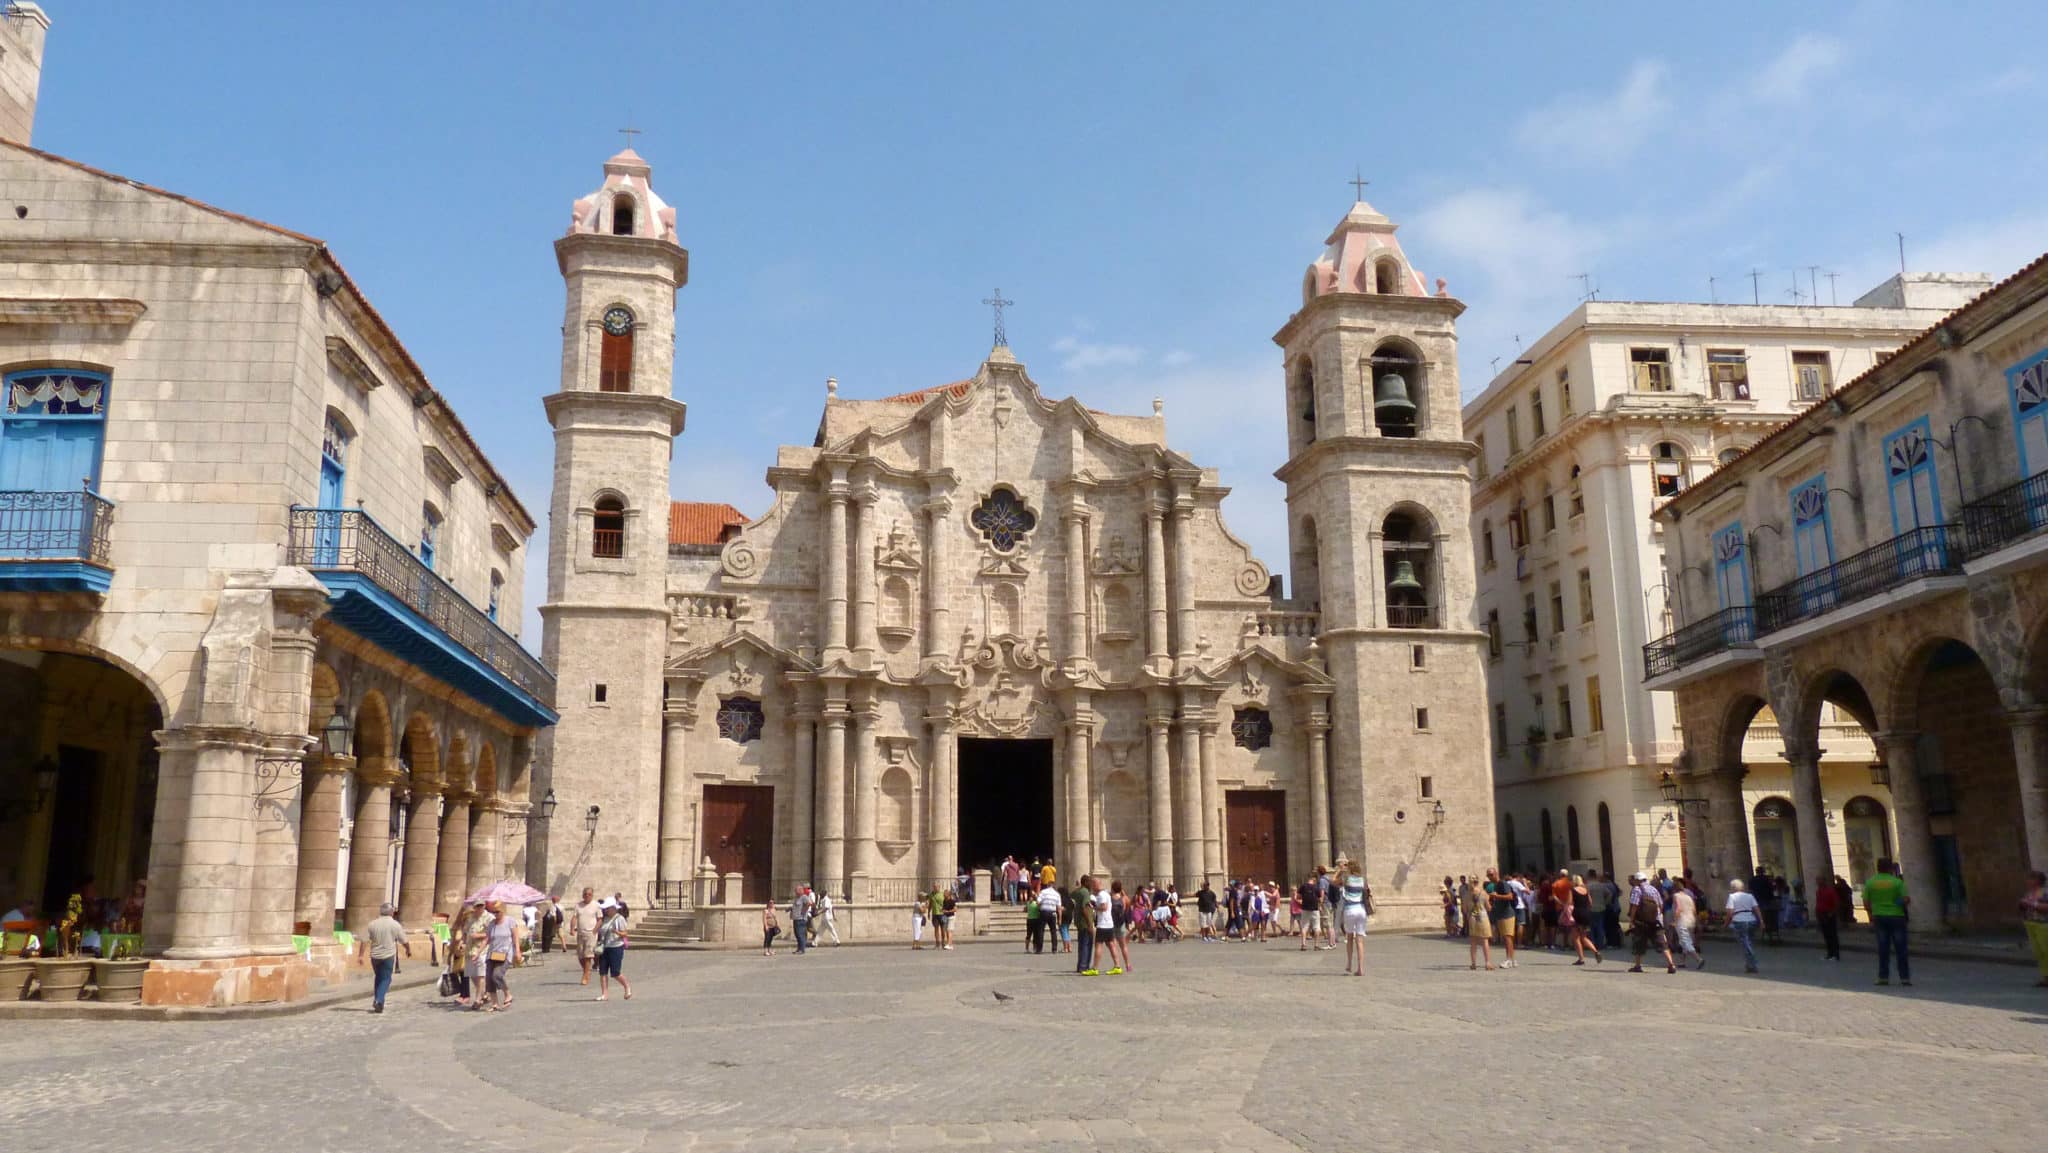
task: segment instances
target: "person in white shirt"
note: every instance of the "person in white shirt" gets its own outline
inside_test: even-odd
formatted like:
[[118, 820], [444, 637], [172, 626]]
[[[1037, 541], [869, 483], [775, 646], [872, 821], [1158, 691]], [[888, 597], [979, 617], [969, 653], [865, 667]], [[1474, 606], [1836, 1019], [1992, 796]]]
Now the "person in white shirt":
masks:
[[1759, 970], [1754, 940], [1761, 923], [1761, 907], [1756, 897], [1747, 891], [1743, 880], [1731, 880], [1725, 907], [1731, 929], [1735, 934], [1745, 954], [1745, 972], [1756, 974]]
[[829, 935], [834, 946], [841, 944], [833, 914], [834, 906], [830, 894], [822, 891], [818, 895], [812, 922], [813, 941], [815, 942], [821, 931]]

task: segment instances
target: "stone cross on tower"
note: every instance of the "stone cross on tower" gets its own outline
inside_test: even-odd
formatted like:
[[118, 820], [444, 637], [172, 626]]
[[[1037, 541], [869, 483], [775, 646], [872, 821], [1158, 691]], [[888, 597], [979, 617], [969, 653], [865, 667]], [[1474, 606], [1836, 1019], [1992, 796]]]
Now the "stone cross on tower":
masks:
[[994, 347], [1008, 348], [1003, 309], [1007, 306], [1014, 305], [1014, 301], [1003, 299], [1000, 288], [996, 288], [993, 298], [984, 298], [982, 304], [992, 307], [994, 318]]

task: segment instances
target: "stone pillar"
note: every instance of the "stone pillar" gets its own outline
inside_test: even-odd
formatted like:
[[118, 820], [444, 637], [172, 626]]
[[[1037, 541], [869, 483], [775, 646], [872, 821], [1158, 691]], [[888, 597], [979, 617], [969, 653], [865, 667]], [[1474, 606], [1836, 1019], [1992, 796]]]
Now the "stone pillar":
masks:
[[794, 762], [792, 766], [790, 853], [791, 882], [812, 880], [814, 865], [814, 797], [816, 774], [815, 725], [817, 714], [814, 706], [806, 702], [798, 705], [794, 721]]
[[1086, 531], [1090, 514], [1078, 496], [1072, 498], [1065, 515], [1065, 541], [1066, 549], [1065, 584], [1067, 619], [1066, 652], [1068, 669], [1078, 669], [1088, 661], [1090, 649], [1087, 627], [1087, 613], [1089, 597], [1086, 546]]
[[2029, 869], [2048, 870], [2048, 770], [2044, 770], [2043, 757], [2048, 751], [2048, 709], [2034, 706], [2009, 711], [2007, 715], [2011, 731], [2025, 839], [2025, 847]]
[[438, 846], [440, 829], [438, 809], [443, 802], [439, 792], [439, 781], [423, 778], [415, 778], [406, 833], [405, 852], [402, 867], [398, 918], [410, 929], [422, 929], [431, 922], [437, 897]]
[[877, 866], [876, 838], [877, 830], [877, 780], [874, 729], [880, 710], [870, 701], [853, 714], [853, 759], [854, 767], [853, 834], [850, 857], [851, 891], [864, 896], [868, 879], [875, 873]]
[[843, 653], [847, 645], [848, 619], [848, 506], [850, 495], [842, 469], [836, 469], [826, 491], [826, 535], [821, 588], [823, 596], [822, 645], [826, 660]]
[[190, 757], [191, 770], [181, 854], [169, 888], [175, 907], [165, 957], [201, 959], [239, 955], [246, 951], [245, 892], [254, 858], [253, 809], [254, 760], [262, 748], [250, 730], [192, 726], [157, 734], [166, 761], [179, 756]]
[[1819, 765], [1822, 749], [1811, 745], [1797, 747], [1789, 745], [1782, 751], [1791, 771], [1797, 830], [1800, 852], [1803, 893], [1810, 908], [1815, 897], [1817, 884], [1824, 880], [1831, 880], [1834, 872], [1824, 813], [1824, 804]]
[[825, 892], [837, 898], [845, 898], [846, 738], [848, 714], [844, 700], [827, 700], [823, 719], [816, 799], [817, 827], [814, 875], [811, 879]]
[[1172, 798], [1169, 730], [1172, 720], [1170, 708], [1148, 712], [1149, 754], [1148, 767], [1149, 797], [1150, 879], [1159, 880], [1172, 876], [1174, 863], [1174, 843], [1172, 829]]
[[1146, 524], [1145, 554], [1147, 620], [1147, 664], [1155, 669], [1162, 667], [1169, 656], [1168, 628], [1167, 579], [1163, 524], [1164, 510], [1157, 503], [1148, 504], [1145, 512]]
[[1944, 927], [1942, 900], [1929, 821], [1924, 783], [1919, 771], [1917, 752], [1918, 732], [1888, 731], [1876, 734], [1888, 771], [1898, 839], [1895, 855], [1905, 881], [1914, 925], [1920, 931], [1939, 931]]
[[946, 662], [950, 660], [951, 648], [957, 638], [951, 637], [948, 626], [947, 589], [949, 575], [948, 554], [952, 523], [950, 519], [951, 502], [935, 481], [932, 499], [923, 506], [928, 518], [927, 543], [927, 566], [921, 586], [925, 600], [927, 622], [924, 649], [926, 658]]
[[877, 649], [877, 634], [875, 562], [875, 510], [878, 494], [873, 483], [863, 483], [854, 495], [856, 510], [852, 556], [854, 611], [850, 642], [853, 648], [865, 654], [871, 654]]
[[1197, 655], [1197, 630], [1194, 604], [1195, 558], [1192, 525], [1195, 511], [1191, 500], [1177, 501], [1173, 511], [1174, 538], [1173, 542], [1174, 584], [1172, 595], [1175, 633], [1175, 653], [1178, 661], [1191, 664]]
[[1076, 878], [1093, 871], [1093, 839], [1090, 807], [1091, 789], [1091, 753], [1095, 719], [1089, 708], [1089, 697], [1085, 690], [1075, 692], [1072, 714], [1067, 728], [1066, 771], [1066, 821], [1067, 844], [1064, 859], [1059, 862], [1062, 878]]
[[300, 838], [294, 919], [308, 923], [314, 936], [324, 935], [331, 930], [337, 906], [336, 882], [344, 776], [354, 768], [354, 758], [314, 755], [305, 764], [301, 796]]
[[248, 896], [248, 916], [245, 930], [250, 954], [290, 955], [298, 873], [299, 824], [292, 818], [301, 803], [304, 745], [310, 739], [291, 736], [289, 746], [272, 746], [258, 754], [256, 778], [259, 798], [251, 828], [253, 854]]
[[686, 886], [691, 879], [693, 824], [691, 809], [691, 782], [686, 761], [687, 740], [695, 709], [681, 707], [672, 700], [663, 713], [663, 741], [662, 780], [657, 877], [664, 885]]
[[400, 778], [387, 756], [362, 757], [358, 762], [356, 807], [351, 835], [347, 900], [344, 912], [344, 928], [359, 935], [367, 924], [377, 917], [380, 904], [386, 900], [390, 859], [390, 811], [392, 786]]
[[1180, 763], [1175, 775], [1177, 866], [1174, 881], [1183, 893], [1193, 891], [1199, 887], [1203, 873], [1203, 806], [1201, 788], [1201, 741], [1200, 730], [1204, 712], [1198, 703], [1182, 702], [1179, 721]]
[[474, 891], [502, 878], [499, 854], [499, 839], [501, 804], [496, 797], [482, 797], [472, 803], [468, 856], [468, 890]]
[[1307, 727], [1307, 773], [1309, 789], [1311, 827], [1310, 832], [1312, 864], [1330, 864], [1333, 859], [1331, 835], [1329, 784], [1327, 758], [1329, 722], [1326, 714], [1311, 714]]
[[950, 702], [934, 701], [926, 718], [931, 727], [931, 747], [928, 763], [931, 776], [927, 789], [929, 803], [924, 881], [949, 880], [955, 876], [958, 865], [955, 844], [957, 813], [954, 802], [956, 713]]
[[1699, 777], [1708, 806], [1708, 848], [1706, 877], [1701, 878], [1717, 907], [1725, 900], [1728, 880], [1747, 878], [1754, 867], [1748, 831], [1748, 811], [1741, 787], [1747, 770], [1740, 763], [1701, 773]]
[[473, 890], [469, 888], [469, 849], [471, 814], [471, 793], [453, 789], [444, 795], [442, 826], [438, 840], [435, 911], [453, 916], [458, 913], [464, 898]]
[[1219, 720], [1211, 708], [1200, 728], [1200, 780], [1202, 813], [1203, 863], [1204, 878], [1214, 882], [1223, 878], [1221, 812], [1223, 803], [1217, 774], [1216, 753]]

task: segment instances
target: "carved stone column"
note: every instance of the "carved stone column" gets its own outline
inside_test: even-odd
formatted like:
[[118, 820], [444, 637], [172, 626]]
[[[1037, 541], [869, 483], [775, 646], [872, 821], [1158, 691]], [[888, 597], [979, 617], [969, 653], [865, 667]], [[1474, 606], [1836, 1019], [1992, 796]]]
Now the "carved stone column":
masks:
[[1943, 928], [1942, 896], [1928, 814], [1925, 785], [1918, 768], [1918, 732], [1888, 731], [1876, 734], [1888, 770], [1898, 841], [1896, 856], [1906, 887], [1915, 928], [1923, 932]]
[[1185, 894], [1199, 888], [1203, 872], [1204, 834], [1201, 782], [1201, 729], [1206, 713], [1199, 702], [1183, 700], [1179, 712], [1180, 764], [1174, 778], [1176, 809], [1177, 866], [1174, 881]]
[[1782, 751], [1791, 770], [1797, 832], [1800, 851], [1803, 890], [1809, 903], [1815, 898], [1817, 884], [1833, 878], [1834, 872], [1824, 813], [1824, 798], [1820, 778], [1820, 761], [1822, 750], [1816, 746], [1788, 746]]
[[1200, 726], [1200, 781], [1202, 813], [1203, 865], [1204, 878], [1216, 882], [1224, 877], [1222, 851], [1221, 811], [1223, 803], [1217, 775], [1216, 748], [1220, 719], [1212, 706]]
[[399, 919], [411, 929], [421, 929], [431, 921], [437, 896], [438, 847], [440, 831], [438, 810], [443, 802], [439, 791], [440, 782], [432, 778], [415, 776], [405, 837], [405, 852], [401, 872]]
[[826, 508], [826, 536], [822, 564], [823, 620], [822, 624], [823, 652], [826, 660], [843, 655], [847, 645], [848, 627], [848, 506], [850, 494], [842, 468], [836, 468], [825, 492]]
[[1195, 510], [1191, 499], [1184, 496], [1177, 498], [1173, 511], [1173, 545], [1174, 585], [1172, 594], [1175, 634], [1174, 648], [1177, 660], [1184, 664], [1192, 664], [1197, 654], [1197, 632], [1194, 589], [1195, 577], [1195, 551], [1192, 528]]
[[795, 712], [793, 723], [794, 760], [791, 769], [791, 805], [790, 856], [791, 882], [809, 882], [814, 876], [814, 847], [815, 821], [814, 802], [816, 771], [816, 721], [819, 715], [809, 692], [804, 692]]
[[1163, 522], [1165, 509], [1156, 503], [1148, 503], [1145, 513], [1146, 523], [1145, 558], [1147, 618], [1147, 665], [1156, 671], [1162, 668], [1169, 656], [1168, 625], [1168, 587]]
[[1311, 715], [1307, 725], [1307, 772], [1310, 798], [1310, 839], [1313, 864], [1328, 864], [1333, 860], [1331, 834], [1328, 768], [1328, 736], [1330, 725], [1326, 714], [1318, 712]]
[[930, 807], [927, 820], [927, 838], [924, 877], [925, 882], [950, 880], [959, 866], [955, 845], [957, 814], [954, 801], [957, 715], [951, 701], [934, 699], [926, 716], [931, 728], [931, 749], [928, 761], [931, 777], [927, 790]]
[[1089, 706], [1089, 696], [1085, 690], [1077, 690], [1074, 695], [1072, 714], [1067, 726], [1066, 773], [1066, 818], [1067, 846], [1064, 859], [1059, 862], [1062, 877], [1076, 878], [1093, 871], [1093, 838], [1090, 808], [1091, 786], [1091, 749], [1096, 720]]
[[1149, 827], [1151, 879], [1171, 877], [1174, 865], [1174, 852], [1170, 742], [1170, 728], [1173, 716], [1170, 706], [1155, 707], [1147, 716], [1148, 736]]
[[344, 928], [358, 934], [378, 915], [378, 906], [387, 899], [390, 858], [390, 811], [392, 786], [401, 778], [388, 757], [375, 756], [361, 758], [358, 763], [356, 808], [351, 832], [347, 902], [344, 911]]
[[853, 834], [850, 857], [851, 892], [864, 893], [869, 879], [877, 869], [877, 788], [875, 725], [879, 717], [879, 709], [872, 700], [866, 700], [853, 714], [853, 752], [854, 774], [853, 809]]
[[294, 919], [309, 923], [314, 934], [323, 935], [331, 929], [337, 907], [336, 888], [344, 777], [355, 768], [354, 758], [316, 755], [308, 758], [304, 771], [301, 798], [300, 840]]
[[480, 798], [472, 803], [468, 856], [468, 890], [473, 891], [502, 878], [502, 865], [499, 852], [502, 802], [493, 796]]
[[685, 891], [693, 875], [692, 841], [694, 830], [691, 807], [692, 783], [687, 763], [688, 738], [696, 716], [695, 700], [671, 698], [663, 712], [663, 740], [662, 781], [657, 878], [666, 885], [679, 886]]
[[436, 912], [453, 916], [459, 912], [463, 900], [469, 892], [469, 853], [472, 793], [458, 788], [445, 793], [438, 846], [436, 876]]
[[846, 789], [845, 766], [848, 714], [844, 699], [827, 699], [822, 723], [816, 803], [817, 823], [816, 853], [813, 879], [823, 891], [844, 899], [846, 847], [845, 841]]
[[1067, 619], [1066, 653], [1068, 670], [1075, 670], [1085, 666], [1089, 659], [1090, 646], [1087, 628], [1088, 590], [1088, 571], [1086, 549], [1086, 532], [1090, 517], [1087, 507], [1078, 495], [1071, 498], [1065, 513], [1065, 543], [1066, 549], [1065, 584]]
[[928, 557], [925, 578], [921, 583], [925, 604], [927, 621], [924, 652], [928, 659], [946, 663], [950, 658], [950, 647], [956, 639], [951, 636], [948, 625], [947, 588], [950, 577], [948, 556], [952, 525], [951, 517], [952, 503], [938, 483], [934, 482], [932, 499], [923, 506], [928, 522], [926, 538]]
[[2032, 870], [2048, 870], [2048, 770], [2044, 770], [2043, 756], [2048, 753], [2048, 708], [2034, 706], [2009, 711], [2007, 715], [2014, 752], [2028, 866]]
[[860, 653], [872, 655], [877, 647], [877, 633], [875, 561], [875, 508], [879, 495], [872, 482], [859, 485], [853, 494], [856, 508], [852, 555], [854, 612], [850, 644]]

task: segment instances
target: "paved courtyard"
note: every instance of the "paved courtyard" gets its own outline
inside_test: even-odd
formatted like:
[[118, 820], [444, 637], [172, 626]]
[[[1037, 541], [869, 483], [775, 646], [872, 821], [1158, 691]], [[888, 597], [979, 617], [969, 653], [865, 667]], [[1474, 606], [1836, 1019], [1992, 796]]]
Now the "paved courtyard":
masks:
[[1375, 937], [1366, 980], [1343, 979], [1340, 952], [1300, 954], [1292, 944], [1139, 947], [1133, 975], [1075, 979], [1066, 960], [974, 944], [950, 954], [864, 947], [764, 959], [756, 953], [640, 952], [629, 957], [636, 999], [595, 1004], [560, 958], [519, 976], [510, 1013], [455, 1014], [421, 988], [398, 993], [383, 1017], [356, 1003], [294, 1016], [214, 1022], [7, 1022], [0, 1027], [0, 1132], [95, 1148], [162, 1150], [787, 1150], [948, 1148], [1143, 1151], [1571, 1148], [1669, 1150], [1772, 1149], [2039, 1150], [2040, 1087], [2048, 1070], [2048, 990], [2032, 989], [2029, 969], [1927, 960], [1913, 989], [1872, 989], [1868, 954], [1831, 966], [1805, 950], [1769, 952], [1765, 977], [1743, 977], [1731, 946], [1721, 943], [1705, 973], [1631, 975], [1537, 952], [1516, 972], [1467, 972], [1462, 947], [1430, 938]]

